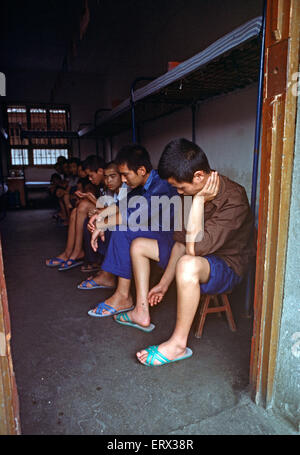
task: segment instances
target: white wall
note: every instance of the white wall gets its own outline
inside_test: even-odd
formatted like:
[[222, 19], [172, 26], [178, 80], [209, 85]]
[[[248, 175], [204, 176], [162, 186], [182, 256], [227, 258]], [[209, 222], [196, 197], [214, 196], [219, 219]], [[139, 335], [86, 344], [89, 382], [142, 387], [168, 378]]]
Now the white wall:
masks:
[[[251, 191], [252, 167], [254, 141], [257, 93], [257, 85], [200, 103], [196, 117], [196, 141], [207, 154], [211, 167], [215, 169], [244, 186], [250, 199]], [[192, 116], [190, 107], [169, 116], [144, 124], [141, 130], [141, 141], [151, 155], [153, 166], [157, 166], [159, 158], [166, 144], [174, 138], [183, 137], [192, 140]], [[114, 139], [114, 143], [122, 144], [121, 136]]]

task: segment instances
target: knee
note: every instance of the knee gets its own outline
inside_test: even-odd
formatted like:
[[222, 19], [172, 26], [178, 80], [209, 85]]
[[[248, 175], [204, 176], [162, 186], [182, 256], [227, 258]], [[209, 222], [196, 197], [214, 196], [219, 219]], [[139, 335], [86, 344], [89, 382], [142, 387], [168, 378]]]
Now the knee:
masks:
[[87, 213], [90, 208], [90, 203], [88, 201], [82, 200], [78, 206], [78, 211], [81, 213]]
[[199, 258], [197, 258], [193, 256], [187, 255], [185, 255], [181, 257], [177, 263], [176, 270], [176, 280], [182, 283], [184, 282], [191, 283], [199, 283]]
[[57, 189], [56, 194], [56, 195], [58, 198], [62, 198], [63, 197], [65, 193], [63, 189]]
[[73, 219], [77, 218], [76, 217], [77, 209], [75, 208], [73, 208], [70, 214], [70, 217]]
[[143, 255], [143, 253], [145, 249], [144, 245], [143, 238], [136, 238], [131, 242], [130, 251], [131, 255], [135, 255], [133, 256], [139, 255]]

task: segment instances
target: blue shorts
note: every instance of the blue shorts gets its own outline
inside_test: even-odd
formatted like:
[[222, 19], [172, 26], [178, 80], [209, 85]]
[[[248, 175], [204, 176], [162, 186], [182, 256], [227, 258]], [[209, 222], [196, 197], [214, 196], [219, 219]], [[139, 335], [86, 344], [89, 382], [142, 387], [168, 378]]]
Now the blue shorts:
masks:
[[140, 231], [135, 232], [130, 230], [124, 231], [117, 231], [119, 230], [111, 232], [104, 259], [101, 268], [105, 271], [109, 272], [117, 276], [127, 279], [132, 279], [132, 266], [130, 252], [130, 247], [133, 240], [137, 238], [148, 238], [157, 240], [159, 249], [159, 260], [158, 264], [163, 270], [167, 266], [174, 242], [173, 237], [173, 232]]
[[232, 268], [231, 268], [219, 257], [215, 255], [202, 256], [207, 259], [210, 265], [210, 277], [207, 283], [203, 283], [200, 285], [201, 293], [206, 294], [219, 294], [231, 291], [237, 285], [242, 281], [242, 277], [241, 277], [234, 272]]

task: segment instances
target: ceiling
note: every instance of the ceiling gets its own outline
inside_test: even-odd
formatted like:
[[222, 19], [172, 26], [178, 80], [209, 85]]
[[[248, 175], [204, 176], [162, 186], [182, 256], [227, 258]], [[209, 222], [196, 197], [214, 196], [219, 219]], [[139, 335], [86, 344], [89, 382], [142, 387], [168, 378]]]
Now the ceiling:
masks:
[[0, 43], [1, 63], [1, 69], [18, 69], [35, 71], [38, 70], [52, 70], [56, 71], [60, 68], [78, 18], [82, 7], [82, 1], [76, 0], [62, 0], [58, 2], [54, 0], [40, 1], [36, 0], [24, 1], [11, 0], [2, 2], [1, 21], [1, 39]]
[[[87, 33], [83, 40], [79, 40], [79, 27], [80, 17], [84, 7], [84, 0], [31, 0], [27, 1], [17, 0], [7, 0], [2, 2], [0, 40], [1, 70], [10, 69], [19, 69], [33, 71], [59, 71], [62, 67], [65, 55], [72, 53], [72, 38], [76, 39], [77, 55], [72, 61], [72, 71], [102, 73], [105, 66], [115, 55], [117, 59], [124, 54], [124, 50], [145, 27], [150, 16], [153, 20], [153, 26], [162, 25], [168, 12], [170, 13], [170, 0], [88, 0], [90, 19]], [[172, 0], [172, 11], [184, 6], [184, 0]]]
[[[155, 46], [152, 64], [157, 64], [155, 54], [163, 52], [162, 46], [168, 46], [166, 54], [178, 58], [183, 61], [207, 46], [211, 42], [252, 17], [259, 15], [261, 0], [243, 0], [243, 7], [240, 7], [239, 0], [228, 0], [228, 8], [224, 0], [214, 0], [213, 2], [205, 0], [88, 0], [90, 16], [87, 32], [82, 40], [79, 39], [79, 21], [84, 8], [85, 0], [1, 0], [0, 39], [1, 71], [7, 70], [44, 71], [61, 71], [65, 56], [72, 55], [72, 40], [75, 39], [77, 51], [76, 55], [68, 59], [69, 71], [82, 73], [105, 74], [108, 66], [126, 66], [129, 53], [136, 53], [138, 59], [145, 49]], [[211, 35], [201, 32], [204, 18], [213, 25], [218, 23], [218, 32], [212, 27]], [[167, 37], [175, 33], [181, 37], [175, 44]], [[173, 19], [180, 16], [181, 27], [175, 29]], [[217, 21], [216, 12], [222, 5], [222, 17]], [[198, 19], [191, 24], [191, 13]], [[143, 62], [137, 60], [136, 64], [141, 67]], [[195, 28], [192, 35], [190, 28]], [[156, 42], [152, 43], [155, 36]]]

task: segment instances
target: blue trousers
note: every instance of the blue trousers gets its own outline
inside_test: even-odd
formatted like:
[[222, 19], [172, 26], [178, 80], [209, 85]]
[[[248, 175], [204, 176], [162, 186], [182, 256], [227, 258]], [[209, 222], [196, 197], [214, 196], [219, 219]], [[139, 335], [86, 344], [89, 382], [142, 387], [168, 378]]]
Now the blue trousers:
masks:
[[115, 275], [127, 279], [132, 279], [132, 266], [130, 254], [130, 247], [133, 240], [137, 238], [148, 238], [157, 240], [159, 248], [159, 260], [158, 264], [163, 270], [167, 266], [174, 242], [173, 237], [173, 232], [138, 231], [134, 232], [129, 230], [125, 231], [117, 231], [119, 230], [110, 232], [110, 239], [107, 248], [104, 260], [102, 264], [102, 269]]

